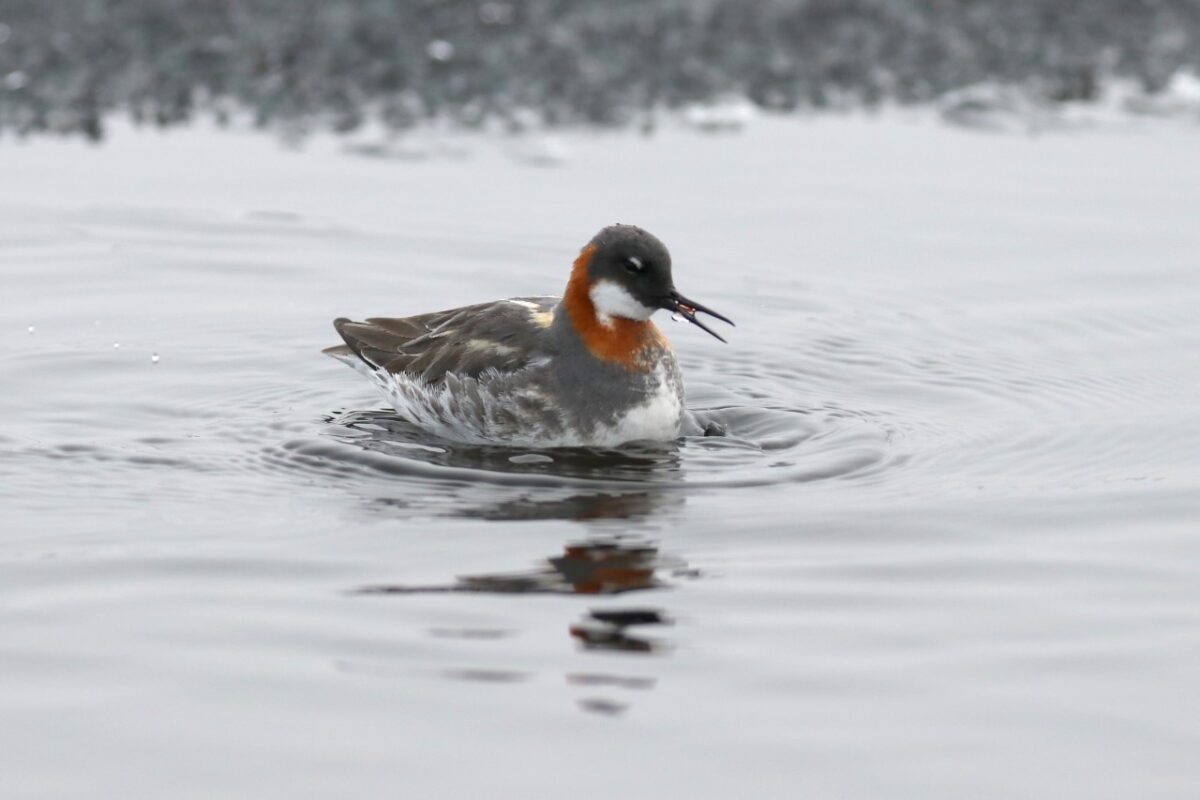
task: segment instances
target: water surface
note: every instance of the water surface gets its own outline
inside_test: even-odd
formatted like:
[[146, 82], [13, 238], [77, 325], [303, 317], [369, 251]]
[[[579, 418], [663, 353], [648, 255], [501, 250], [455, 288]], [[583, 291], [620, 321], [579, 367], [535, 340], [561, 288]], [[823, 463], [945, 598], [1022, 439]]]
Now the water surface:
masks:
[[[1024, 139], [980, 136], [889, 118], [760, 123], [728, 139], [670, 130], [652, 138], [581, 135], [554, 143], [554, 168], [530, 167], [538, 143], [467, 139], [448, 147], [417, 143], [403, 160], [361, 158], [327, 141], [288, 151], [267, 139], [193, 129], [168, 136], [122, 131], [103, 147], [45, 141], [0, 147], [0, 575], [0, 788], [4, 797], [545, 795], [552, 786], [576, 796], [947, 797], [1194, 797], [1200, 704], [1194, 685], [1200, 665], [1200, 313], [1200, 165], [1192, 132], [1159, 126]], [[681, 356], [695, 425], [681, 442], [604, 451], [538, 451], [471, 447], [435, 440], [387, 412], [369, 384], [318, 351], [336, 341], [331, 318], [403, 314], [560, 289], [575, 251], [601, 226], [617, 221], [643, 224], [672, 247], [680, 289], [737, 320], [728, 345], [662, 319]], [[729, 436], [698, 435], [712, 421]]]

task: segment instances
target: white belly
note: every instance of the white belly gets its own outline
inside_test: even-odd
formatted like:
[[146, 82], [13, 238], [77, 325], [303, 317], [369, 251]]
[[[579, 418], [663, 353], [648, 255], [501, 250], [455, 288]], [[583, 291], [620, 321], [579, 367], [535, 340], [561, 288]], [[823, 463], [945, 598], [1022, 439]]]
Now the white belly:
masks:
[[678, 386], [659, 369], [657, 389], [644, 403], [631, 407], [611, 426], [604, 426], [596, 432], [596, 441], [591, 443], [600, 446], [613, 446], [636, 440], [668, 441], [676, 439], [680, 435], [683, 415], [683, 396]]

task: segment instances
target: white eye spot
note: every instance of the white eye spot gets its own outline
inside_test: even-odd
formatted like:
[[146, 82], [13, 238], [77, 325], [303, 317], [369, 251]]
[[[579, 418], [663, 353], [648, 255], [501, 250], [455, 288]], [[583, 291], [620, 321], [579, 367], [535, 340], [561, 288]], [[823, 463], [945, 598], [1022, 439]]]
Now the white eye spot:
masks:
[[627, 259], [627, 265], [632, 271], [639, 272], [644, 268], [642, 260], [636, 256], [632, 256]]
[[592, 286], [589, 295], [601, 324], [609, 326], [613, 316], [636, 320], [648, 320], [656, 309], [641, 304], [620, 285], [609, 281], [600, 281]]

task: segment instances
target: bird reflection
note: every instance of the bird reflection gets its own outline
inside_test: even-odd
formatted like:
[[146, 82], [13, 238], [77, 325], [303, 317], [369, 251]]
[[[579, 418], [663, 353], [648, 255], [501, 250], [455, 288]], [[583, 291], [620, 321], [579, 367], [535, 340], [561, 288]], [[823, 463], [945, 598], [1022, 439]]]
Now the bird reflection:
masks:
[[611, 539], [589, 541], [565, 545], [563, 555], [550, 557], [533, 569], [517, 572], [478, 574], [458, 577], [454, 583], [443, 585], [380, 585], [363, 587], [357, 591], [363, 594], [403, 594], [448, 592], [586, 594], [590, 595], [611, 594], [656, 588], [666, 585], [657, 576], [657, 570], [663, 567], [679, 569], [682, 562], [662, 556], [655, 545]]
[[662, 642], [630, 632], [630, 628], [634, 626], [671, 624], [671, 620], [656, 609], [613, 611], [591, 611], [584, 620], [570, 627], [570, 633], [585, 650], [612, 651], [632, 653], [651, 653], [663, 648]]
[[[533, 452], [504, 447], [471, 445], [440, 440], [389, 411], [355, 411], [326, 416], [327, 434], [340, 446], [307, 442], [289, 445], [307, 463], [326, 462], [330, 473], [337, 475], [356, 474], [355, 490], [370, 487], [380, 493], [369, 501], [374, 509], [390, 513], [431, 510], [446, 516], [502, 521], [563, 519], [584, 522], [611, 520], [634, 522], [681, 509], [686, 499], [682, 490], [682, 464], [678, 447], [672, 443], [639, 443], [612, 450], [593, 448], [562, 448]], [[362, 480], [363, 473], [380, 475], [382, 481]], [[398, 475], [410, 479], [403, 482], [394, 480]]]
[[[664, 556], [652, 542], [623, 537], [590, 539], [565, 545], [561, 554], [550, 556], [529, 570], [460, 576], [453, 583], [428, 585], [393, 584], [364, 586], [355, 593], [371, 595], [400, 595], [426, 593], [547, 594], [599, 596], [662, 588], [670, 585], [658, 576], [663, 571], [683, 578], [693, 573], [681, 559]], [[663, 611], [648, 606], [590, 609], [580, 620], [568, 626], [568, 635], [583, 652], [605, 652], [644, 655], [665, 652], [667, 644], [642, 632], [645, 627], [673, 624]], [[601, 690], [605, 695], [582, 697], [576, 703], [584, 712], [612, 716], [623, 714], [630, 706], [627, 702], [607, 695], [614, 692], [619, 699], [627, 691], [652, 689], [657, 682], [651, 677], [600, 673], [568, 673], [567, 683], [592, 691]], [[518, 683], [529, 679], [530, 673], [476, 666], [445, 670], [441, 673], [448, 678], [498, 684]], [[499, 641], [509, 638], [513, 631], [435, 628], [429, 634], [441, 638], [455, 638], [476, 641]]]
[[455, 516], [501, 521], [567, 519], [581, 522], [603, 520], [632, 520], [648, 517], [669, 508], [680, 508], [684, 502], [684, 494], [677, 492], [649, 492], [617, 493], [602, 492], [573, 494], [566, 497], [549, 499], [527, 496], [491, 504], [459, 509]]

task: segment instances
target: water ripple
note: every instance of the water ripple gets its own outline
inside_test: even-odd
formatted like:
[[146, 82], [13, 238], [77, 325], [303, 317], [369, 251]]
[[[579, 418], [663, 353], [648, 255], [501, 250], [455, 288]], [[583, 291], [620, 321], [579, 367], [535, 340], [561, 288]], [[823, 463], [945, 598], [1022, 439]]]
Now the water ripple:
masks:
[[[347, 412], [328, 417], [325, 437], [297, 438], [263, 449], [262, 464], [267, 468], [331, 478], [351, 478], [360, 485], [374, 478], [381, 488], [396, 476], [444, 486], [485, 486], [574, 492], [551, 500], [549, 510], [537, 503], [542, 515], [632, 516], [662, 492], [828, 481], [876, 473], [902, 461], [889, 443], [892, 434], [875, 418], [832, 410], [806, 411], [736, 406], [699, 410], [690, 426], [695, 431], [717, 426], [727, 432], [722, 436], [689, 435], [674, 443], [636, 443], [617, 449], [569, 448], [538, 451], [433, 440], [428, 433], [385, 410]], [[496, 518], [538, 516], [538, 512], [517, 498], [484, 509], [455, 513]]]

